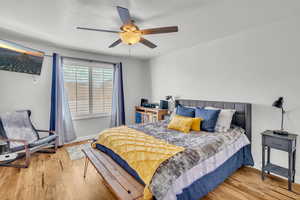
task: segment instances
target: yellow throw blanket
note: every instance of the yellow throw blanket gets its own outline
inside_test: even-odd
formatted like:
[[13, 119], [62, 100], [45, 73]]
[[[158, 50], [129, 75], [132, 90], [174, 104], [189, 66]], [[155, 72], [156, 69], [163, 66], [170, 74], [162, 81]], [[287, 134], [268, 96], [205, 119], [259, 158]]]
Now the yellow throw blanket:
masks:
[[93, 145], [94, 149], [97, 143], [106, 147], [110, 149], [115, 153], [119, 155], [122, 159], [126, 161], [131, 168], [135, 170], [146, 185], [144, 192], [144, 200], [152, 199], [152, 194], [148, 187], [153, 176], [160, 164], [177, 153], [183, 151], [184, 148], [169, 144], [161, 140], [155, 138], [137, 130], [129, 128], [125, 126], [113, 128], [105, 130], [101, 133], [98, 140]]

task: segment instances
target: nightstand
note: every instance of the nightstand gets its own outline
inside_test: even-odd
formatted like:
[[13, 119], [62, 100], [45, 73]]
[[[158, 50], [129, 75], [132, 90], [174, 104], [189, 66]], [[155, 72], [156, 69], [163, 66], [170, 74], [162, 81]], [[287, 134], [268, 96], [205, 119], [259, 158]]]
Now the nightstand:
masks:
[[[292, 188], [292, 184], [295, 180], [295, 174], [296, 152], [296, 145], [297, 135], [295, 134], [289, 134], [285, 136], [283, 135], [274, 134], [272, 130], [267, 130], [261, 134], [262, 136], [262, 180], [264, 180], [265, 173], [267, 172], [268, 174], [272, 173], [288, 178], [288, 189], [291, 190]], [[270, 149], [272, 148], [283, 151], [288, 152], [288, 169], [271, 163], [270, 160]], [[267, 149], [267, 162], [266, 164], [265, 157], [265, 152]]]
[[135, 122], [138, 123], [145, 123], [154, 122], [162, 120], [164, 120], [164, 116], [168, 114], [168, 109], [149, 108], [147, 108], [149, 107], [136, 106], [135, 109], [135, 116], [136, 114]]

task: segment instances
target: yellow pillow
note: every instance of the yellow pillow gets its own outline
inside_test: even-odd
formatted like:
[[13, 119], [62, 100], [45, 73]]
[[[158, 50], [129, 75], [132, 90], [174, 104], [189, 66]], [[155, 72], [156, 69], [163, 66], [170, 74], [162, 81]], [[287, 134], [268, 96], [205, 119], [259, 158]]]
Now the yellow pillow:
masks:
[[171, 129], [172, 129], [184, 132], [184, 133], [188, 133], [191, 129], [193, 122], [193, 118], [179, 116], [177, 115], [175, 116], [174, 116], [168, 125], [168, 128]]
[[201, 126], [201, 121], [204, 119], [201, 118], [193, 118], [192, 117], [193, 121], [191, 128], [193, 131], [201, 131], [200, 124]]
[[177, 115], [179, 117], [187, 118], [191, 118], [193, 121], [191, 128], [191, 130], [196, 131], [201, 131], [201, 127], [200, 129], [201, 125], [201, 123], [203, 119], [201, 118], [194, 118], [188, 117]]

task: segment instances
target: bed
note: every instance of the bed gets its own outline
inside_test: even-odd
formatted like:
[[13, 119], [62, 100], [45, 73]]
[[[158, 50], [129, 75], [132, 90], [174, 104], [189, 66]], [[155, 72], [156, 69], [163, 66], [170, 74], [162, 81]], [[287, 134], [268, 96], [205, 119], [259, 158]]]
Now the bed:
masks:
[[[209, 106], [219, 108], [236, 110], [232, 122], [232, 128], [227, 132], [221, 133], [193, 132], [186, 134], [173, 130], [167, 128], [168, 121], [163, 121], [155, 123], [139, 124], [132, 125], [125, 127], [120, 127], [101, 133], [103, 143], [98, 142], [94, 143], [94, 147], [103, 152], [111, 158], [120, 166], [141, 183], [149, 190], [155, 199], [162, 200], [173, 200], [177, 199], [188, 200], [197, 200], [204, 196], [215, 188], [220, 184], [229, 176], [242, 166], [254, 164], [251, 153], [251, 104], [245, 103], [220, 102], [214, 101], [189, 100], [177, 100], [176, 104], [193, 107], [205, 107]], [[168, 155], [163, 155], [164, 159], [160, 161], [143, 161], [144, 153], [141, 157], [135, 157], [139, 152], [146, 151], [148, 157], [154, 160], [161, 154], [168, 152]], [[153, 174], [148, 174], [143, 172], [148, 170], [147, 166], [149, 166], [149, 171], [153, 170]], [[151, 144], [151, 147], [144, 145], [146, 143]], [[152, 164], [157, 167], [151, 169]], [[144, 196], [145, 199], [149, 199], [149, 197]], [[140, 161], [135, 163], [135, 159]], [[119, 148], [112, 148], [115, 146]]]

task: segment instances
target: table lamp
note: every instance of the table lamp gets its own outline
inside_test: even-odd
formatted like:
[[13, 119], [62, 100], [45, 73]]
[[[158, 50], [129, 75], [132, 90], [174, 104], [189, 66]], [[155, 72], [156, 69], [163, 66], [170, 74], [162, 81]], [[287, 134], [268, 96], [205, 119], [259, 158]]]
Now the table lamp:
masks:
[[288, 132], [286, 131], [284, 131], [283, 122], [284, 124], [284, 114], [286, 113], [284, 109], [283, 110], [283, 105], [284, 101], [283, 97], [279, 97], [276, 101], [273, 102], [272, 106], [277, 108], [281, 109], [281, 115], [282, 113], [281, 122], [281, 129], [279, 130], [274, 130], [275, 135], [276, 134], [283, 135], [288, 135]]

